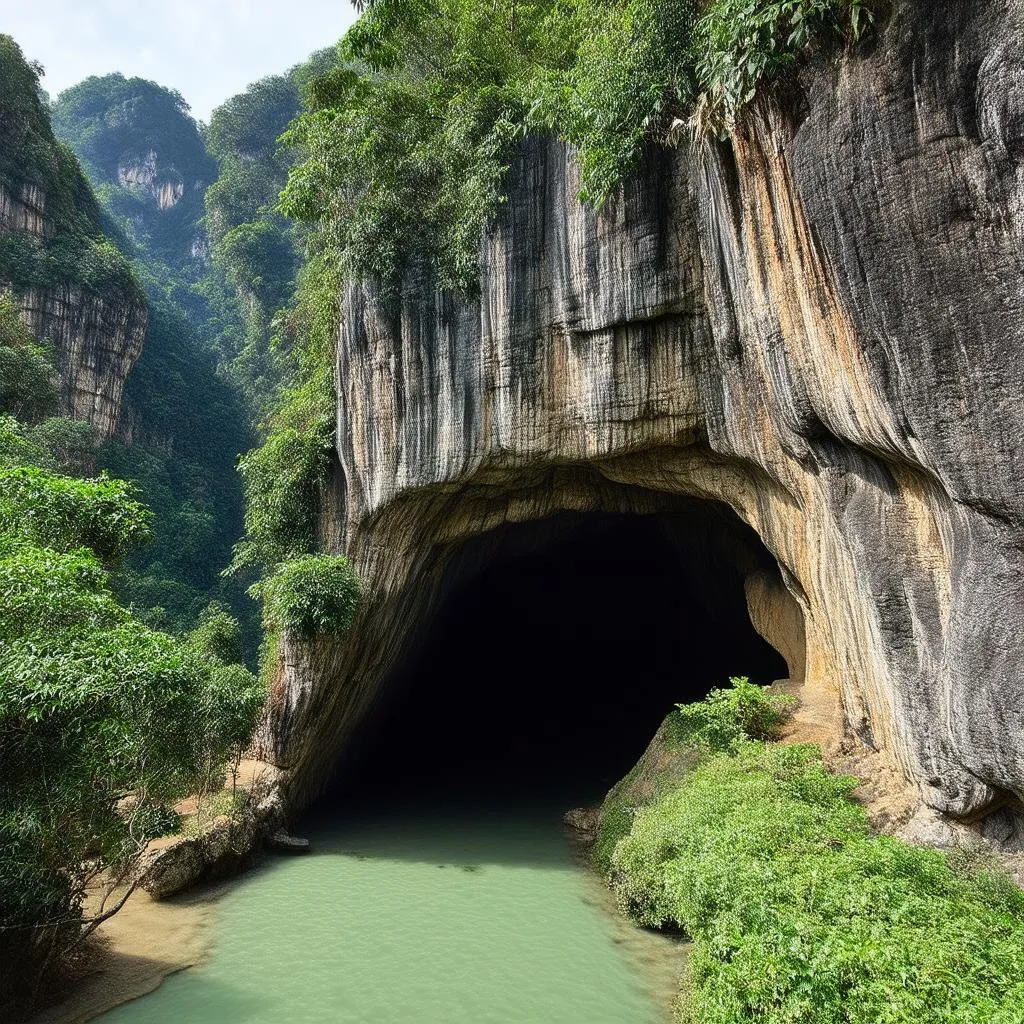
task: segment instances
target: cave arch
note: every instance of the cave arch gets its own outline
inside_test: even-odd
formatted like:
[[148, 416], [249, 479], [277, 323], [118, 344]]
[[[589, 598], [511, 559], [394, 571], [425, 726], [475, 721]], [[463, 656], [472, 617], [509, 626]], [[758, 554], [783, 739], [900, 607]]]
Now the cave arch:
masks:
[[438, 547], [406, 589], [406, 609], [390, 611], [400, 627], [370, 704], [350, 734], [331, 773], [335, 790], [404, 798], [418, 788], [516, 798], [542, 791], [565, 802], [599, 799], [632, 765], [675, 702], [698, 699], [732, 675], [746, 675], [762, 684], [803, 675], [803, 628], [799, 610], [782, 585], [778, 566], [754, 531], [723, 503], [673, 495], [623, 511], [624, 500], [585, 510], [561, 509], [540, 518], [506, 523]]

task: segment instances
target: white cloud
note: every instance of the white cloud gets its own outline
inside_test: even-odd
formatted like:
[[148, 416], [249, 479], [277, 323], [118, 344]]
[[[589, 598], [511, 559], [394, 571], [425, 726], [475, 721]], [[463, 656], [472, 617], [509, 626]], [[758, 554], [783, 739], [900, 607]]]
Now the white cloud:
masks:
[[52, 96], [87, 77], [116, 71], [157, 81], [182, 93], [199, 119], [207, 120], [212, 109], [259, 78], [284, 71], [318, 49], [333, 45], [356, 16], [347, 0], [93, 0], [0, 0], [0, 32], [12, 34], [30, 60], [38, 60], [46, 69], [43, 85]]

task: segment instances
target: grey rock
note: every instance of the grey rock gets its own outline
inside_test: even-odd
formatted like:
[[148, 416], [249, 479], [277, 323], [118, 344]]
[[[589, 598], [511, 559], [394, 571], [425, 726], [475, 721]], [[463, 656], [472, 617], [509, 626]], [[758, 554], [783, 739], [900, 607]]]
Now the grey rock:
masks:
[[308, 838], [290, 835], [285, 830], [278, 830], [269, 837], [268, 844], [272, 850], [282, 853], [293, 854], [310, 852], [311, 846]]
[[874, 41], [838, 57], [818, 57], [789, 91], [765, 92], [724, 144], [713, 140], [651, 157], [600, 215], [577, 203], [578, 171], [568, 148], [539, 138], [526, 141], [510, 175], [510, 198], [481, 246], [481, 297], [470, 302], [408, 280], [396, 301], [364, 282], [346, 288], [339, 345], [337, 464], [321, 520], [324, 544], [349, 553], [368, 587], [360, 618], [344, 641], [287, 642], [259, 746], [287, 770], [293, 804], [314, 792], [473, 539], [489, 537], [500, 523], [543, 519], [559, 509], [658, 510], [684, 498], [727, 506], [755, 530], [778, 563], [778, 580], [749, 586], [765, 623], [785, 623], [786, 644], [803, 643], [801, 691], [825, 742], [854, 739], [885, 755], [935, 813], [976, 822], [1024, 795], [1024, 131], [1024, 0], [974, 0], [931, 5], [900, 0]]
[[[145, 302], [113, 291], [96, 292], [71, 282], [50, 287], [32, 287], [16, 298], [22, 320], [35, 337], [53, 344], [60, 381], [60, 414], [92, 423], [101, 439], [112, 437], [118, 424], [127, 376], [142, 350], [149, 316]], [[25, 232], [41, 237], [51, 237], [54, 229], [46, 217], [46, 192], [35, 185], [23, 185], [15, 197], [0, 184], [0, 233]], [[0, 291], [9, 291], [9, 284], [0, 280]]]
[[139, 886], [160, 900], [187, 890], [200, 882], [229, 876], [243, 869], [250, 862], [268, 824], [258, 816], [235, 819], [225, 816], [215, 820], [198, 835], [177, 837], [151, 844], [139, 866]]

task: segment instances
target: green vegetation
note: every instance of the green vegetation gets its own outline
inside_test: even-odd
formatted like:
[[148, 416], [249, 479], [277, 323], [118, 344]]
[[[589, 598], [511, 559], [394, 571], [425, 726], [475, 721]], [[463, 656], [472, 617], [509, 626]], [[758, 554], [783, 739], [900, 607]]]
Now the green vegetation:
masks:
[[214, 111], [205, 139], [218, 168], [217, 179], [206, 192], [206, 226], [210, 241], [212, 262], [220, 278], [207, 284], [205, 292], [212, 309], [218, 309], [216, 345], [233, 378], [259, 419], [272, 410], [288, 366], [286, 356], [274, 339], [279, 336], [274, 315], [291, 302], [303, 247], [295, 224], [289, 223], [275, 208], [294, 156], [281, 149], [277, 140], [302, 107], [301, 90], [306, 79], [332, 55], [327, 52], [283, 75], [264, 78]]
[[750, 682], [748, 677], [731, 677], [729, 687], [712, 689], [704, 700], [696, 703], [677, 705], [677, 736], [679, 741], [709, 752], [735, 752], [746, 740], [776, 740], [780, 729], [791, 716], [797, 705], [796, 699], [788, 695], [773, 692]]
[[39, 344], [23, 324], [10, 296], [0, 294], [0, 408], [8, 409], [13, 416], [27, 420], [37, 420], [57, 410], [58, 392], [52, 362], [45, 347]]
[[334, 436], [334, 398], [332, 381], [325, 374], [313, 372], [307, 381], [287, 391], [282, 409], [269, 424], [270, 430], [263, 444], [246, 455], [238, 465], [246, 488], [245, 539], [236, 547], [234, 569], [253, 567], [267, 572], [283, 561], [312, 551], [316, 545], [315, 520], [319, 493], [328, 471]]
[[[239, 661], [238, 623], [219, 608], [212, 609], [189, 638], [176, 638], [150, 628], [114, 599], [110, 570], [150, 535], [152, 516], [130, 484], [104, 477], [77, 479], [50, 468], [66, 461], [67, 421], [47, 432], [52, 421], [20, 423], [11, 412], [43, 408], [10, 386], [0, 402], [0, 648], [0, 960], [0, 1004], [28, 1009], [43, 973], [122, 904], [118, 886], [130, 884], [146, 841], [175, 824], [172, 804], [190, 792], [219, 789], [225, 765], [249, 740], [265, 691]], [[26, 344], [9, 328], [0, 342], [0, 363]]]
[[19, 294], [34, 286], [80, 285], [97, 292], [121, 294], [127, 301], [140, 301], [142, 291], [127, 259], [104, 235], [104, 218], [75, 156], [55, 140], [39, 86], [39, 68], [26, 62], [20, 49], [11, 37], [0, 33], [0, 80], [5, 84], [0, 94], [0, 186], [15, 200], [32, 197], [24, 190], [41, 189], [45, 195], [46, 234], [20, 231], [0, 235], [0, 281], [6, 282]]
[[136, 256], [137, 274], [145, 283], [150, 317], [142, 354], [128, 378], [119, 434], [95, 453], [95, 465], [136, 484], [155, 514], [153, 542], [132, 552], [115, 573], [113, 584], [119, 597], [133, 606], [149, 625], [184, 634], [210, 601], [225, 602], [244, 623], [248, 650], [257, 647], [258, 618], [242, 583], [221, 578], [220, 571], [230, 560], [232, 545], [242, 532], [242, 488], [234, 468], [237, 458], [254, 442], [249, 413], [232, 380], [219, 371], [204, 288], [211, 269], [203, 257], [203, 191], [217, 173], [200, 131], [180, 95], [147, 81], [116, 74], [90, 79], [61, 94], [53, 109], [54, 129], [72, 146], [90, 175], [122, 245]]
[[[180, 96], [149, 82], [112, 75], [88, 80], [61, 95], [54, 107], [54, 126], [80, 157], [110, 215], [136, 247], [149, 295], [151, 321], [143, 352], [127, 384], [124, 419], [129, 437], [106, 444], [97, 454], [98, 465], [137, 484], [155, 513], [154, 542], [128, 556], [115, 578], [116, 590], [152, 625], [184, 632], [210, 600], [227, 604], [245, 623], [247, 649], [255, 648], [256, 618], [244, 605], [244, 582], [315, 550], [316, 505], [333, 446], [334, 400], [330, 361], [337, 319], [336, 297], [326, 290], [338, 282], [337, 270], [314, 258], [300, 270], [307, 231], [278, 212], [278, 198], [297, 155], [281, 149], [277, 139], [300, 110], [309, 83], [336, 63], [334, 51], [324, 51], [287, 73], [262, 80], [216, 109], [205, 131], [192, 120]], [[247, 494], [246, 536], [235, 552], [233, 577], [219, 576], [243, 527], [241, 481], [233, 471], [235, 459], [253, 443], [248, 423], [265, 418], [266, 444], [240, 461]], [[185, 196], [170, 208], [160, 208], [153, 192], [164, 184], [185, 183]], [[208, 256], [196, 256], [195, 240], [206, 235]]]
[[504, 199], [503, 181], [520, 139], [530, 131], [547, 131], [579, 147], [583, 197], [599, 206], [617, 189], [649, 143], [673, 143], [692, 117], [705, 126], [727, 128], [762, 83], [785, 73], [813, 45], [858, 38], [873, 17], [864, 0], [684, 0], [515, 0], [500, 11], [479, 0], [374, 0], [340, 44], [340, 65], [312, 84], [310, 107], [285, 137], [307, 157], [292, 173], [281, 206], [286, 213], [315, 225], [323, 243], [346, 272], [394, 284], [410, 268], [427, 268], [440, 286], [472, 290], [477, 280], [477, 252], [481, 233]]
[[609, 871], [616, 846], [629, 832], [637, 811], [664, 796], [689, 774], [701, 757], [709, 753], [734, 752], [749, 739], [769, 740], [776, 739], [782, 726], [791, 715], [796, 703], [794, 698], [753, 684], [745, 677], [730, 678], [729, 687], [713, 689], [701, 702], [677, 705], [678, 710], [665, 719], [644, 754], [633, 768], [606, 796], [601, 809], [598, 832], [592, 853], [595, 866], [605, 874]]
[[601, 807], [597, 833], [591, 855], [595, 867], [606, 876], [610, 870], [615, 849], [621, 839], [628, 835], [637, 811], [665, 795], [690, 773], [700, 757], [700, 750], [684, 739], [682, 718], [677, 712], [666, 717], [643, 755], [626, 776], [609, 791]]
[[[202, 266], [193, 257], [192, 248], [201, 237], [197, 225], [203, 214], [203, 187], [211, 182], [217, 172], [183, 98], [178, 93], [142, 79], [113, 74], [89, 78], [60, 94], [52, 109], [53, 132], [74, 151], [97, 191], [101, 203], [133, 247], [146, 255], [146, 261], [163, 263], [179, 281], [184, 277], [193, 284]], [[158, 189], [174, 190], [175, 203], [161, 207], [155, 199]]]
[[142, 354], [130, 376], [126, 387], [124, 420], [130, 428], [129, 438], [110, 441], [99, 450], [96, 463], [113, 475], [134, 481], [155, 513], [154, 542], [129, 555], [114, 580], [119, 596], [139, 610], [150, 624], [179, 633], [186, 631], [210, 601], [224, 602], [245, 623], [248, 649], [255, 650], [258, 626], [255, 611], [240, 582], [222, 579], [219, 571], [230, 562], [232, 546], [243, 530], [242, 486], [234, 465], [239, 454], [253, 443], [245, 408], [230, 383], [217, 373], [215, 358], [180, 308], [151, 290], [151, 320]]
[[18, 466], [0, 470], [3, 495], [0, 499], [0, 530], [7, 536], [68, 554], [80, 546], [90, 547], [97, 556], [110, 562], [115, 561], [150, 536], [150, 513], [134, 498], [135, 488], [125, 482], [103, 478], [81, 480], [61, 475], [34, 466]]
[[308, 638], [319, 632], [342, 633], [350, 626], [359, 596], [359, 581], [344, 558], [315, 554], [318, 542], [317, 519], [321, 495], [333, 458], [336, 405], [331, 357], [337, 325], [338, 268], [313, 257], [300, 272], [293, 304], [280, 315], [280, 328], [288, 343], [291, 366], [290, 381], [280, 389], [276, 410], [265, 420], [266, 439], [240, 461], [239, 468], [245, 487], [245, 537], [236, 545], [230, 573], [258, 576], [249, 593], [264, 598], [264, 625], [269, 629], [261, 649], [261, 670], [265, 677], [271, 672], [282, 631], [291, 631]]
[[350, 627], [359, 603], [360, 583], [348, 560], [342, 556], [306, 555], [281, 564], [258, 588], [264, 597], [265, 618], [272, 629], [295, 632], [308, 639], [323, 633], [343, 633]]
[[[129, 556], [115, 583], [119, 594], [141, 610], [150, 624], [183, 631], [209, 600], [226, 602], [245, 623], [247, 648], [255, 648], [256, 614], [244, 597], [243, 579], [218, 576], [243, 528], [241, 484], [233, 464], [254, 442], [253, 424], [267, 417], [268, 446], [242, 461], [243, 476], [250, 494], [247, 539], [238, 549], [235, 566], [246, 574], [313, 550], [314, 507], [333, 438], [333, 390], [322, 340], [336, 322], [333, 300], [327, 328], [314, 300], [295, 297], [301, 281], [310, 281], [312, 270], [299, 271], [305, 228], [289, 221], [275, 208], [295, 155], [281, 150], [276, 139], [299, 112], [308, 82], [335, 62], [333, 51], [325, 51], [285, 74], [264, 79], [216, 109], [205, 131], [192, 120], [180, 96], [155, 84], [118, 75], [92, 78], [62, 94], [53, 108], [55, 129], [78, 153], [110, 215], [136, 247], [149, 295], [151, 321], [142, 356], [129, 379], [125, 402], [129, 439], [109, 443], [98, 454], [99, 466], [137, 483], [156, 514], [155, 542]], [[153, 191], [161, 184], [185, 183], [184, 196], [170, 208], [160, 208]], [[142, 183], [123, 178], [141, 169], [149, 177]]]
[[737, 733], [777, 728], [780, 705], [767, 693], [761, 702], [742, 683], [682, 712], [680, 737], [699, 740], [704, 749], [685, 775], [646, 807], [641, 807], [611, 856], [610, 878], [621, 904], [639, 924], [682, 929], [693, 940], [687, 987], [681, 998], [681, 1019], [708, 1024], [840, 1024], [877, 1024], [884, 1021], [954, 1024], [1019, 1021], [1024, 984], [1018, 967], [1024, 954], [1024, 893], [981, 856], [951, 857], [872, 833], [865, 811], [850, 798], [857, 780], [829, 773], [816, 746], [758, 742]]

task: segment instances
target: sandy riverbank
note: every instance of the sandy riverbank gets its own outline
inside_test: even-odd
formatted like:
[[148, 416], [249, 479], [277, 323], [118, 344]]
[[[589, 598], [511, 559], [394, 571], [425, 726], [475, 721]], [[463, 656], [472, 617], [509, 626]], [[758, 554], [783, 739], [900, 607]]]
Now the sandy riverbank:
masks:
[[123, 1003], [153, 991], [169, 976], [201, 962], [208, 954], [212, 940], [212, 924], [216, 899], [226, 888], [222, 885], [205, 888], [167, 900], [157, 901], [141, 890], [134, 893], [119, 913], [102, 925], [90, 939], [82, 957], [77, 979], [70, 983], [64, 999], [46, 1009], [32, 1019], [32, 1024], [82, 1024]]

